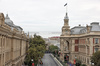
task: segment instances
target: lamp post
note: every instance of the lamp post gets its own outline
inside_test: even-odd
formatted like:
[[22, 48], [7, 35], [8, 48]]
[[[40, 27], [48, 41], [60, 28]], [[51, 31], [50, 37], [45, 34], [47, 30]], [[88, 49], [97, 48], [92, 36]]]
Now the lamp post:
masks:
[[30, 60], [33, 62], [33, 59]]
[[74, 58], [77, 59], [77, 57]]
[[90, 63], [93, 65], [91, 66], [94, 66], [94, 63]]
[[34, 61], [35, 60], [31, 59], [32, 63], [32, 66], [34, 66]]
[[94, 66], [94, 63], [92, 62], [90, 62], [91, 66]]

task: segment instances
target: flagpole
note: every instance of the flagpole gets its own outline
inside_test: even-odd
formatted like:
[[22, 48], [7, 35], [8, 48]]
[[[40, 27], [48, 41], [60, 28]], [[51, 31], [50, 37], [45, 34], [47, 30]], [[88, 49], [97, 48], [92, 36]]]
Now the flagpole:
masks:
[[67, 2], [64, 6], [66, 7], [66, 14], [67, 12]]
[[67, 4], [66, 6], [66, 14], [67, 12]]

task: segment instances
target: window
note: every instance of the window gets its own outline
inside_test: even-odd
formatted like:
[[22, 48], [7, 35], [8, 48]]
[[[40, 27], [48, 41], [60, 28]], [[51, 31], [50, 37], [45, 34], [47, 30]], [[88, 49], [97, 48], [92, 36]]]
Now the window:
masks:
[[78, 46], [75, 46], [75, 51], [78, 52]]
[[75, 40], [75, 44], [78, 44], [79, 42], [79, 40]]
[[95, 48], [95, 52], [99, 51], [98, 50], [98, 48]]
[[88, 37], [87, 40], [88, 45], [90, 42]]
[[98, 38], [95, 38], [95, 44], [98, 44]]

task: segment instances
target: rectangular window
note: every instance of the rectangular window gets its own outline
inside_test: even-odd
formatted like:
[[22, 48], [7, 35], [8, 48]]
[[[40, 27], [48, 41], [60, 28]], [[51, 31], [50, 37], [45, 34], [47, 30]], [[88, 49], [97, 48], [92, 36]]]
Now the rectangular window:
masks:
[[78, 46], [75, 46], [75, 52], [78, 52]]
[[75, 40], [75, 44], [78, 44], [79, 42], [79, 40]]
[[99, 51], [98, 50], [98, 48], [95, 48], [95, 52]]
[[95, 44], [98, 44], [98, 38], [95, 38]]

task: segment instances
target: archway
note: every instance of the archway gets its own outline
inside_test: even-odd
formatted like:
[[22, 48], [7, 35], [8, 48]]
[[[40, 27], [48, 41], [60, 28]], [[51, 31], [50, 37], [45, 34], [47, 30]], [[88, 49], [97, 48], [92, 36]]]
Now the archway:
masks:
[[69, 61], [69, 56], [70, 55], [66, 54], [64, 56], [64, 61], [67, 62]]

